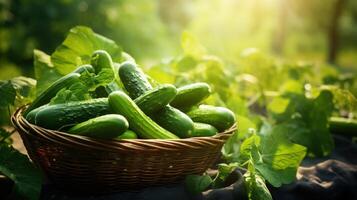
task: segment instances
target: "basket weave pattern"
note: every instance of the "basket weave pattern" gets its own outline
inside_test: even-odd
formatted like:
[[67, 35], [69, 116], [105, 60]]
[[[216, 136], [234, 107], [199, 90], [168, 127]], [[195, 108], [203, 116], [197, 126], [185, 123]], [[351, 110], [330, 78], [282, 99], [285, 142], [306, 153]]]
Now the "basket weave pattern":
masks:
[[226, 131], [211, 137], [201, 137], [171, 140], [149, 139], [121, 140], [102, 140], [68, 134], [63, 132], [46, 129], [29, 123], [22, 115], [24, 107], [17, 110], [11, 118], [13, 124], [20, 134], [31, 159], [40, 167], [50, 181], [63, 189], [89, 193], [107, 193], [125, 190], [136, 189], [151, 186], [179, 182], [187, 175], [192, 174], [201, 174], [214, 164], [220, 155], [220, 151], [224, 143], [236, 130], [235, 126]]

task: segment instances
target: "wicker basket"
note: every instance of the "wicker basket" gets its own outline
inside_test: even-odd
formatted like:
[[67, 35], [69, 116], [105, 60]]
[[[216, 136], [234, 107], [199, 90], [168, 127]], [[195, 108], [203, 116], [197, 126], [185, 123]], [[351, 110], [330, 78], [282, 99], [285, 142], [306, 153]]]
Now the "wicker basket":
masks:
[[22, 114], [24, 106], [15, 112], [11, 119], [13, 124], [20, 134], [30, 157], [43, 171], [50, 182], [55, 184], [62, 189], [88, 193], [108, 193], [125, 190], [140, 189], [144, 187], [174, 183], [182, 180], [186, 175], [193, 174], [201, 174], [214, 164], [220, 155], [220, 151], [224, 143], [232, 134], [236, 129], [236, 125], [228, 130], [211, 137], [200, 137], [184, 139], [171, 140], [149, 139], [121, 140], [106, 140], [92, 139], [88, 137], [72, 135], [63, 132], [50, 130], [33, 125], [26, 121]]

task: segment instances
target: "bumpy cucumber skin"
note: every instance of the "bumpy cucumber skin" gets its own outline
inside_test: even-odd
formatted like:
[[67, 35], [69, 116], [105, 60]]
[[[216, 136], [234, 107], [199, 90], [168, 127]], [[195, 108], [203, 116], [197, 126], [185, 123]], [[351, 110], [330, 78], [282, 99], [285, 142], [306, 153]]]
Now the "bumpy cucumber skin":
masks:
[[42, 127], [54, 130], [62, 130], [69, 127], [74, 125], [85, 121], [95, 117], [107, 114], [111, 114], [112, 112], [109, 106], [107, 98], [99, 98], [97, 99], [88, 100], [84, 101], [72, 102], [63, 104], [49, 105], [45, 105], [36, 109], [35, 109], [28, 114], [30, 116], [35, 116], [33, 120], [33, 118], [28, 122], [38, 125]]
[[194, 129], [192, 134], [191, 137], [205, 137], [212, 136], [218, 133], [218, 130], [213, 126], [212, 125], [203, 123], [195, 122], [194, 125]]
[[132, 99], [136, 99], [147, 91], [151, 90], [153, 88], [152, 87], [146, 76], [141, 70], [135, 63], [129, 62], [127, 61], [122, 64], [119, 69], [119, 75], [120, 79], [123, 84], [129, 95]]
[[199, 83], [195, 83], [183, 86], [178, 88], [177, 90], [177, 94], [175, 98], [170, 104], [171, 105], [177, 108], [181, 109], [181, 108], [185, 109], [196, 105], [201, 102], [205, 99], [211, 94], [211, 90], [210, 86], [206, 83], [201, 82]]
[[92, 55], [91, 60], [91, 64], [94, 68], [95, 69], [95, 73], [98, 74], [103, 68], [114, 69], [114, 68], [111, 56], [104, 50], [96, 50]]
[[149, 91], [148, 91], [139, 97], [134, 100], [134, 101], [145, 114], [149, 115], [158, 111], [162, 109], [172, 101], [175, 96], [177, 92], [176, 87], [170, 84], [164, 84]]
[[151, 118], [162, 127], [180, 137], [181, 138], [186, 138], [191, 137], [194, 128], [193, 126], [193, 122], [190, 117], [189, 117], [184, 113], [177, 109], [170, 106], [166, 106], [161, 110], [157, 112], [150, 115]]
[[79, 135], [91, 137], [101, 139], [111, 139], [117, 137], [122, 134], [127, 130], [129, 126], [128, 122], [123, 116], [116, 114], [109, 114], [105, 115], [90, 119], [84, 122], [78, 124], [68, 130], [69, 133]]
[[131, 129], [137, 133], [140, 138], [151, 139], [178, 139], [178, 137], [161, 127], [152, 120], [146, 115], [144, 113], [135, 103], [130, 97], [123, 92], [119, 91], [109, 94], [109, 104], [111, 108], [115, 113], [123, 115], [128, 121]]
[[95, 71], [93, 67], [94, 66], [88, 65], [90, 64], [87, 64], [80, 66], [72, 72], [75, 73], [81, 74], [86, 71], [90, 73], [95, 73]]
[[235, 122], [235, 116], [233, 112], [226, 108], [222, 107], [218, 107], [207, 105], [201, 105], [196, 109], [191, 110], [187, 113], [190, 118], [195, 122], [199, 122], [209, 124], [213, 126], [219, 130], [217, 131], [223, 131], [231, 127]]
[[120, 140], [123, 139], [136, 139], [138, 138], [137, 134], [133, 131], [132, 130], [128, 130], [126, 131], [114, 139]]
[[57, 80], [53, 83], [35, 99], [32, 103], [26, 110], [24, 114], [25, 116], [32, 110], [45, 104], [49, 103], [52, 98], [57, 94], [57, 92], [63, 88], [69, 87], [69, 86], [78, 81], [79, 81], [80, 74], [76, 73], [71, 73], [65, 76], [64, 76]]

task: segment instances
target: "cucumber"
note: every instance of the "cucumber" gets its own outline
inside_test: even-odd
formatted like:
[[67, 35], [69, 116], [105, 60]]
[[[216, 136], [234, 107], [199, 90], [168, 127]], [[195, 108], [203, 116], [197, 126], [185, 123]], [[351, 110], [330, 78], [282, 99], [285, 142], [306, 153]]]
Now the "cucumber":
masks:
[[63, 88], [69, 87], [69, 86], [78, 81], [79, 81], [80, 74], [76, 73], [71, 73], [65, 76], [64, 76], [57, 80], [53, 83], [36, 98], [32, 103], [26, 110], [24, 114], [25, 115], [26, 115], [32, 110], [45, 104], [49, 103], [52, 98], [57, 94], [57, 92]]
[[108, 114], [106, 115], [105, 115], [90, 119], [84, 122], [78, 124], [68, 130], [68, 133], [79, 135], [102, 139], [111, 139], [117, 137], [122, 134], [127, 130], [129, 126], [128, 122], [123, 116], [116, 114]]
[[57, 130], [63, 129], [85, 121], [95, 117], [103, 115], [112, 113], [109, 106], [107, 98], [101, 98], [97, 99], [94, 99], [83, 101], [72, 102], [68, 103], [51, 105], [45, 105], [41, 107], [35, 109], [31, 111], [28, 115], [28, 120], [32, 123], [48, 129]]
[[170, 104], [171, 105], [177, 108], [185, 108], [183, 109], [189, 108], [201, 102], [205, 99], [211, 94], [211, 90], [210, 86], [206, 83], [201, 82], [199, 83], [195, 83], [183, 86], [178, 88], [177, 90], [177, 94], [175, 98]]
[[90, 73], [95, 73], [95, 72], [94, 68], [90, 65], [89, 64], [85, 64], [85, 65], [80, 66], [72, 72], [75, 73], [81, 74], [86, 71]]
[[120, 139], [136, 139], [138, 138], [136, 133], [131, 130], [128, 130], [126, 131], [114, 139], [122, 140]]
[[119, 91], [115, 91], [109, 95], [109, 104], [111, 108], [115, 113], [123, 115], [128, 121], [130, 125], [130, 129], [136, 132], [140, 138], [153, 139], [178, 139], [178, 137], [161, 127], [152, 120], [146, 115], [144, 113], [135, 103], [130, 97], [123, 92]]
[[226, 108], [222, 107], [218, 107], [207, 105], [201, 105], [196, 109], [191, 110], [187, 113], [190, 118], [195, 122], [199, 122], [209, 124], [213, 126], [219, 130], [217, 131], [223, 131], [231, 127], [235, 122], [235, 117], [234, 113], [230, 110]]
[[123, 84], [129, 95], [132, 99], [136, 99], [137, 98], [146, 92], [153, 89], [152, 88], [152, 87], [146, 76], [141, 70], [135, 63], [130, 62], [126, 61], [128, 62], [125, 62], [120, 66], [118, 74], [119, 74], [120, 79]]
[[330, 132], [334, 133], [341, 134], [349, 136], [357, 136], [357, 120], [353, 119], [349, 119], [340, 117], [331, 117], [329, 120], [329, 128]]
[[193, 125], [193, 121], [184, 113], [177, 109], [170, 106], [166, 106], [161, 110], [156, 113], [151, 114], [150, 117], [158, 124], [162, 127], [180, 137], [180, 138], [184, 138], [191, 137], [194, 128]]
[[164, 84], [147, 92], [134, 100], [134, 101], [138, 106], [145, 114], [149, 115], [157, 111], [162, 109], [172, 101], [172, 100], [175, 96], [177, 92], [175, 86], [174, 86], [170, 84]]
[[114, 68], [111, 56], [104, 50], [96, 50], [92, 55], [91, 60], [91, 64], [94, 68], [95, 69], [95, 73], [97, 74], [104, 68], [114, 69]]
[[203, 137], [212, 136], [218, 133], [218, 130], [214, 127], [212, 125], [203, 123], [195, 122], [194, 124], [194, 128], [193, 132], [191, 136], [194, 137]]

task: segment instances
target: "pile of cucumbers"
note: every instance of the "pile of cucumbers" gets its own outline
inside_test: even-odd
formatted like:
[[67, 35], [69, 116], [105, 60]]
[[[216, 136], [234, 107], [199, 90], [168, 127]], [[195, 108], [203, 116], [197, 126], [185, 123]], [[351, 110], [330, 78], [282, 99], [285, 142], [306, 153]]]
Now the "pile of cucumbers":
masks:
[[[48, 129], [65, 131], [71, 134], [81, 135], [101, 139], [134, 139], [138, 138], [149, 139], [173, 139], [208, 136], [212, 136], [231, 127], [235, 122], [235, 114], [227, 108], [200, 104], [212, 93], [209, 85], [205, 83], [193, 83], [177, 88], [171, 84], [163, 84], [153, 87], [145, 74], [134, 62], [128, 61], [118, 64], [113, 62], [111, 57], [105, 50], [98, 50], [93, 53], [90, 64], [81, 66], [69, 74], [60, 78], [38, 96], [23, 114], [29, 122]], [[101, 91], [103, 97], [52, 105], [48, 103], [61, 89], [69, 87], [78, 81], [84, 71], [97, 74], [104, 68], [112, 69], [117, 80], [106, 86], [96, 89]]]

